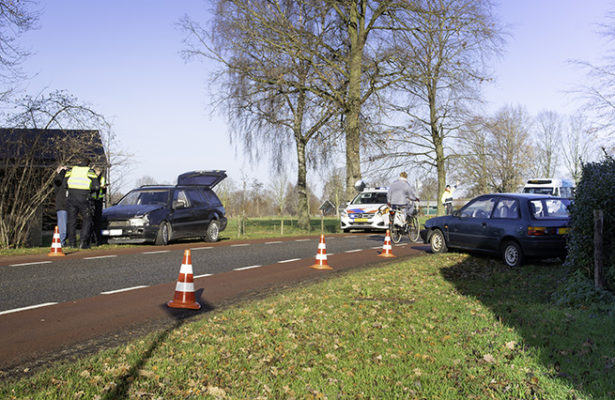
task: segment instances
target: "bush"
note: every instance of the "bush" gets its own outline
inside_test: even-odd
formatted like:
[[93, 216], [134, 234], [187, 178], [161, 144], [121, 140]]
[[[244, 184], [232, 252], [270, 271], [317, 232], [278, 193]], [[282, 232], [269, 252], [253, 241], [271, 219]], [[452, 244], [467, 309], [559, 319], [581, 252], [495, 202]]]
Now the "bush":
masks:
[[571, 230], [568, 243], [568, 255], [566, 264], [574, 270], [578, 270], [593, 281], [594, 275], [594, 223], [593, 210], [602, 210], [604, 214], [604, 274], [607, 288], [615, 292], [615, 250], [614, 246], [615, 226], [615, 160], [608, 155], [603, 161], [595, 163], [588, 163], [583, 166], [582, 177], [577, 186], [574, 203], [571, 208]]
[[579, 307], [586, 308], [589, 304], [591, 308], [603, 312], [608, 312], [612, 314], [615, 312], [615, 295], [609, 291], [595, 288], [593, 282], [587, 278], [585, 274], [579, 270], [575, 270], [568, 277], [565, 283], [560, 286], [551, 296], [553, 302], [557, 305], [569, 307]]

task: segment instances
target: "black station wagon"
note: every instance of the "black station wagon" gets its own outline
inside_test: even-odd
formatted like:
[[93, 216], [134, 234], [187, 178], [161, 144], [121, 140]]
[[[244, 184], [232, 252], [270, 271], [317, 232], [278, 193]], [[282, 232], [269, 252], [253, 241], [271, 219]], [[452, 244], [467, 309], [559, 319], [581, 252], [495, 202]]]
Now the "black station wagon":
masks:
[[480, 196], [472, 200], [452, 215], [432, 218], [426, 221], [425, 228], [421, 233], [423, 241], [430, 244], [434, 253], [446, 252], [450, 248], [499, 254], [507, 265], [514, 267], [520, 266], [526, 258], [551, 258], [555, 257], [566, 258], [566, 240], [569, 229], [569, 216], [568, 209], [570, 199], [542, 195], [526, 194], [490, 194]]
[[103, 210], [103, 225], [102, 236], [107, 238], [109, 243], [154, 243], [158, 245], [166, 245], [172, 240], [183, 238], [200, 238], [211, 242], [219, 240], [219, 233], [225, 229], [227, 224], [224, 207], [212, 188], [227, 176], [225, 171], [193, 171], [178, 176], [178, 184], [174, 186], [164, 185], [147, 185], [130, 191], [117, 204]]

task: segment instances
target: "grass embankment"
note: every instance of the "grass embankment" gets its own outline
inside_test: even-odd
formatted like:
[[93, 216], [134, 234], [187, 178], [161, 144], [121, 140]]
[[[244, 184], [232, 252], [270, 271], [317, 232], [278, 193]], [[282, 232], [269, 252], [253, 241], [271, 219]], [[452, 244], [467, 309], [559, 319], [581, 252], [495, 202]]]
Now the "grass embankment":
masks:
[[1, 384], [0, 398], [64, 399], [83, 398], [115, 399], [228, 398], [233, 399], [280, 398], [345, 399], [606, 399], [615, 397], [615, 323], [613, 316], [591, 310], [563, 308], [553, 305], [549, 297], [565, 274], [562, 265], [548, 263], [512, 270], [491, 259], [476, 258], [461, 254], [431, 255], [341, 275], [319, 283], [281, 292], [271, 297], [208, 313], [201, 319], [156, 333], [130, 344], [83, 359], [76, 363], [44, 371], [29, 379]]

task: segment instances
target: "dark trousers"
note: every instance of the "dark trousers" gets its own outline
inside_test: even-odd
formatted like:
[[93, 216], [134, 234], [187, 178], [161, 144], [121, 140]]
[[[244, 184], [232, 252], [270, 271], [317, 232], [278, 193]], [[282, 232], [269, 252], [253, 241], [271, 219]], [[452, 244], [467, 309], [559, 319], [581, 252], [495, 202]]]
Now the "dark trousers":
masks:
[[446, 215], [452, 215], [453, 211], [453, 206], [452, 202], [449, 202], [444, 204], [445, 205]]
[[92, 226], [92, 233], [91, 237], [96, 245], [101, 245], [103, 242], [103, 238], [101, 234], [102, 224], [102, 220], [103, 200], [101, 199], [99, 200], [91, 200], [92, 220], [93, 221]]
[[67, 226], [67, 244], [71, 247], [76, 247], [76, 234], [78, 215], [81, 215], [82, 221], [82, 225], [80, 233], [80, 247], [89, 247], [89, 239], [92, 221], [90, 207], [90, 191], [82, 190], [69, 189], [68, 193], [67, 204], [68, 221]]

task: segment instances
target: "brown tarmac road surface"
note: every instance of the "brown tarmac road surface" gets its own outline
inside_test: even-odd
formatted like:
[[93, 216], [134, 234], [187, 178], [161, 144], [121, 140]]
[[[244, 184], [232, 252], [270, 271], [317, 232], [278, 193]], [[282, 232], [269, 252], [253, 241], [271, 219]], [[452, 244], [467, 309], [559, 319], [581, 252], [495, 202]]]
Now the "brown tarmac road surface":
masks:
[[352, 268], [363, 267], [424, 253], [424, 245], [392, 247], [395, 258], [378, 257], [381, 250], [368, 249], [358, 252], [336, 254], [328, 257], [328, 264], [333, 267], [333, 271], [310, 269], [315, 261], [306, 259], [240, 271], [232, 271], [195, 279], [195, 294], [202, 307], [200, 311], [168, 308], [165, 303], [174, 298], [175, 282], [107, 295], [102, 295], [4, 315], [0, 315], [0, 378], [19, 376], [51, 362], [70, 358], [122, 343], [164, 327], [169, 327], [185, 319], [201, 316], [214, 309], [257, 296], [265, 296], [273, 291], [287, 287], [317, 280]]

